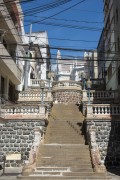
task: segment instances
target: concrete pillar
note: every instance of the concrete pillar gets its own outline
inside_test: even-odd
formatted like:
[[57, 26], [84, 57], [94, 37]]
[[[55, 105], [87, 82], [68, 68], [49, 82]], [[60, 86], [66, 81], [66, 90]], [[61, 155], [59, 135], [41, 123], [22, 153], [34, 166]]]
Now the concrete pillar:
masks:
[[89, 118], [93, 117], [93, 111], [92, 104], [87, 104], [87, 118]]

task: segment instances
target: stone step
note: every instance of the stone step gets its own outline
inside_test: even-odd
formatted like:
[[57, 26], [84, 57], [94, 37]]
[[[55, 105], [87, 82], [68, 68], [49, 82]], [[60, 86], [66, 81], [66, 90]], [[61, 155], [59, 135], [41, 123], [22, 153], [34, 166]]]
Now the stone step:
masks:
[[67, 163], [72, 165], [72, 164], [76, 163], [79, 164], [80, 163], [85, 164], [89, 163], [90, 165], [91, 161], [87, 159], [83, 160], [85, 159], [77, 159], [76, 161], [76, 158], [70, 158], [72, 159], [68, 158], [62, 158], [64, 159], [58, 158], [51, 158], [47, 159], [49, 158], [45, 159], [46, 158], [42, 159], [41, 158], [41, 163], [47, 163], [51, 165], [56, 164], [58, 165], [62, 163], [62, 165], [64, 161], [66, 161], [65, 164], [67, 164]]
[[[74, 168], [78, 166], [79, 168], [79, 163], [80, 165], [81, 161], [75, 162], [77, 161], [72, 162], [74, 161], [69, 161], [63, 162], [65, 161], [58, 162], [57, 160], [53, 162], [51, 161], [45, 161], [47, 162], [41, 161], [40, 163], [40, 160], [37, 164], [37, 166], [48, 166], [48, 164], [51, 166], [63, 166], [61, 167], [66, 166], [64, 167], [69, 166], [73, 168]], [[82, 165], [84, 165], [84, 167], [87, 166], [92, 167], [91, 163], [89, 162], [84, 163], [86, 162], [82, 162]]]
[[65, 172], [63, 171], [68, 172], [66, 171], [70, 172], [70, 167], [36, 167], [35, 171], [46, 171], [44, 172], [48, 171], [46, 172], [53, 171], [62, 172], [60, 171]]
[[88, 172], [86, 169], [86, 172], [64, 172], [62, 173], [64, 177], [65, 176], [75, 176], [73, 177], [78, 176], [80, 177], [81, 176], [89, 176], [87, 177], [92, 176], [106, 176], [104, 175], [106, 174], [102, 173]]
[[62, 140], [61, 139], [59, 140], [60, 139], [56, 140], [52, 140], [48, 139], [47, 138], [46, 143], [58, 143], [56, 142], [63, 144], [68, 144], [66, 143], [70, 144], [74, 144], [73, 145], [77, 143], [80, 144], [84, 143], [81, 141], [77, 141], [71, 140], [71, 141], [66, 139]]
[[[50, 156], [51, 157], [56, 156], [61, 157], [65, 156], [66, 157], [67, 156], [68, 157], [73, 155], [73, 153], [69, 152], [71, 153], [67, 152], [69, 153], [64, 153], [64, 152], [60, 154], [54, 152], [48, 153], [44, 153], [44, 152], [40, 155], [44, 157], [49, 157]], [[90, 159], [91, 158], [89, 154], [82, 152], [84, 153], [78, 154], [80, 153], [77, 153], [73, 156], [78, 157], [84, 159], [89, 158]]]
[[89, 151], [85, 151], [85, 153], [82, 149], [81, 153], [78, 152], [73, 150], [69, 151], [71, 150], [68, 150], [68, 153], [66, 149], [64, 150], [63, 148], [61, 153], [59, 149], [58, 148], [58, 153], [56, 149], [54, 150], [53, 148], [53, 151], [45, 150], [46, 151], [42, 150], [41, 150], [40, 154], [48, 155], [49, 153], [49, 155], [52, 154], [50, 155], [59, 154], [57, 153], [64, 155], [68, 155], [69, 154], [73, 155], [73, 154], [80, 157], [83, 156], [88, 156], [86, 155], [90, 156], [90, 152]]
[[37, 180], [41, 180], [39, 179], [44, 180], [44, 179], [49, 180], [63, 180], [64, 179], [73, 180], [77, 179], [78, 180], [85, 180], [83, 179], [87, 180], [91, 180], [89, 179], [94, 180], [102, 180], [100, 179], [105, 180], [112, 180], [112, 179], [109, 175], [108, 177], [106, 176], [96, 176], [98, 175], [94, 176], [56, 176], [58, 175], [54, 176], [44, 176], [36, 175], [33, 175], [29, 176], [25, 177], [27, 176], [18, 176], [17, 179], [28, 180], [34, 180], [32, 179]]
[[79, 158], [76, 160], [82, 160], [80, 161], [84, 160], [87, 161], [91, 161], [91, 158], [89, 156], [85, 157], [80, 157], [82, 156], [78, 157], [80, 156], [71, 157], [71, 155], [66, 155], [68, 156], [64, 155], [57, 155], [59, 156], [55, 155], [51, 156], [46, 156], [42, 155], [41, 158], [44, 159], [48, 159], [49, 158], [54, 159], [52, 158], [57, 159], [55, 158], [62, 159], [66, 159], [67, 160]]
[[48, 152], [50, 151], [46, 152], [42, 152], [38, 154], [40, 155], [41, 153], [41, 156], [48, 156], [46, 157], [50, 156], [53, 157], [58, 156], [56, 157], [61, 157], [65, 156], [66, 157], [70, 157], [74, 155], [74, 157], [83, 158], [81, 159], [88, 158], [89, 157], [90, 159], [90, 154], [87, 153], [89, 152], [83, 152], [80, 154], [77, 152], [68, 152], [70, 151], [66, 152], [62, 151], [64, 152], [57, 152], [53, 150], [53, 152]]
[[86, 168], [82, 167], [81, 168], [77, 168], [63, 167], [36, 167], [35, 172], [40, 172], [38, 171], [42, 172], [40, 171], [44, 172], [48, 172], [52, 171], [59, 172], [93, 172], [93, 169], [88, 167], [88, 165]]
[[32, 175], [46, 176], [50, 175], [48, 176], [55, 176], [53, 175], [62, 176], [75, 176], [73, 177], [78, 176], [80, 176], [78, 177], [83, 176], [89, 176], [87, 177], [92, 176], [104, 176], [106, 175], [101, 173], [87, 172], [87, 169], [86, 172], [71, 172], [57, 171], [35, 171]]

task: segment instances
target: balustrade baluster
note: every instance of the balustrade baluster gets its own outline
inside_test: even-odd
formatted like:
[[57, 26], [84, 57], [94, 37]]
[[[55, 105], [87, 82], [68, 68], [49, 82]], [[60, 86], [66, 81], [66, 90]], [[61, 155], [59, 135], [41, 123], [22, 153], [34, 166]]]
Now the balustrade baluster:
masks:
[[104, 107], [102, 105], [101, 109], [101, 113], [104, 114], [105, 114], [104, 111]]
[[9, 113], [10, 115], [10, 109], [8, 107], [6, 113]]
[[107, 107], [105, 105], [104, 110], [105, 114], [107, 114]]
[[35, 107], [34, 108], [34, 113], [37, 114], [37, 109], [39, 108]]
[[31, 107], [31, 113], [34, 113], [34, 109], [35, 108]]
[[94, 113], [97, 114], [97, 107], [94, 107], [95, 111]]

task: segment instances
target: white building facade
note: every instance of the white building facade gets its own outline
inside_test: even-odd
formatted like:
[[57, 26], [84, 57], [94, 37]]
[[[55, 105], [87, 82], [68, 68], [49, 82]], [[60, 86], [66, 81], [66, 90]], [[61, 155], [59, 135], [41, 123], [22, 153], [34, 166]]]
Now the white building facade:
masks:
[[[32, 56], [32, 61], [33, 59], [36, 60], [29, 65], [32, 66], [34, 71], [34, 78], [38, 79], [42, 79], [45, 80], [49, 77], [47, 77], [48, 73], [49, 72], [51, 67], [50, 66], [50, 50], [48, 40], [47, 32], [45, 31], [40, 31], [42, 32], [33, 33], [33, 32], [30, 34], [26, 34], [25, 43], [27, 42], [27, 43], [29, 47], [29, 43], [32, 43], [31, 48], [33, 48], [34, 50], [30, 50], [30, 52]], [[35, 55], [35, 51], [36, 51], [34, 48], [35, 47], [37, 47], [38, 52], [39, 50], [39, 54], [37, 58], [38, 59], [34, 59]], [[29, 69], [28, 84], [29, 87], [30, 83], [29, 85], [30, 80], [30, 72], [31, 70]], [[32, 42], [29, 42], [29, 37], [31, 39], [30, 41]]]
[[0, 6], [0, 15], [1, 19], [0, 24], [0, 42], [1, 40], [0, 47], [1, 51], [0, 52], [0, 97], [5, 100], [15, 101], [16, 97], [16, 91], [20, 89], [19, 85], [22, 83], [23, 73], [23, 62], [24, 50], [22, 46], [19, 44], [22, 44], [22, 40], [21, 36], [22, 30], [21, 23], [22, 19], [20, 18], [20, 14], [22, 14], [22, 10], [19, 1], [14, 1], [10, 3], [6, 1], [1, 0], [2, 5], [4, 6]]
[[119, 60], [120, 46], [120, 1], [118, 0], [104, 0], [104, 34], [105, 52], [105, 59], [106, 63], [105, 64], [107, 73], [106, 80], [106, 89], [109, 90], [119, 90], [120, 88], [120, 64]]

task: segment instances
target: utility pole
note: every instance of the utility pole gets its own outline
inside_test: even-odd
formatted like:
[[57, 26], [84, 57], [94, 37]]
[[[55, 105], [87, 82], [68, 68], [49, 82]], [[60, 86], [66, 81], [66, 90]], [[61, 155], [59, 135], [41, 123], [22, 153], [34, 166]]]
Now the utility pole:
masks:
[[24, 89], [25, 91], [28, 87], [28, 80], [29, 76], [30, 64], [30, 55], [31, 43], [31, 39], [32, 29], [32, 25], [31, 23], [30, 28], [29, 39], [28, 48], [27, 55], [28, 59], [26, 61], [25, 59], [25, 64], [24, 73], [25, 71], [24, 76], [25, 74], [24, 83]]

